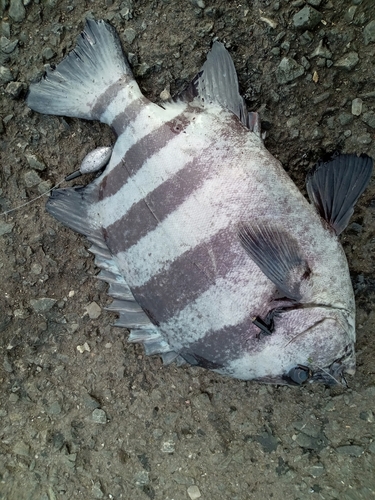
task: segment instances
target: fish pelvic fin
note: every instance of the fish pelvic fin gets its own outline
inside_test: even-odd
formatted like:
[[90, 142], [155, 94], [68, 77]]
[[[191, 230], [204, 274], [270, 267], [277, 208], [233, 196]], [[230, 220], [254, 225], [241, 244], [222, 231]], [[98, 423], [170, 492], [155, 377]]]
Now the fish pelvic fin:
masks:
[[27, 99], [27, 105], [32, 109], [43, 114], [57, 115], [88, 119], [96, 119], [106, 123], [111, 123], [111, 118], [105, 113], [109, 104], [117, 95], [121, 89], [131, 84], [133, 94], [142, 95], [134, 79], [129, 65], [123, 52], [119, 38], [114, 28], [106, 22], [87, 19], [85, 24], [84, 31], [79, 35], [76, 46], [58, 65], [55, 69], [48, 69], [44, 77], [37, 83], [31, 83]]
[[308, 264], [301, 253], [297, 242], [293, 237], [275, 225], [264, 223], [261, 225], [255, 223], [241, 222], [238, 229], [238, 234], [241, 244], [251, 258], [284, 296], [294, 301], [300, 301], [302, 297], [301, 286], [308, 278], [311, 272]]
[[321, 160], [317, 164], [307, 176], [306, 181], [306, 187], [310, 200], [314, 205], [321, 217], [326, 220], [338, 235], [346, 228], [353, 213], [355, 204], [369, 183], [372, 174], [373, 164], [373, 159], [364, 153], [359, 156], [352, 154], [334, 154], [326, 160]]

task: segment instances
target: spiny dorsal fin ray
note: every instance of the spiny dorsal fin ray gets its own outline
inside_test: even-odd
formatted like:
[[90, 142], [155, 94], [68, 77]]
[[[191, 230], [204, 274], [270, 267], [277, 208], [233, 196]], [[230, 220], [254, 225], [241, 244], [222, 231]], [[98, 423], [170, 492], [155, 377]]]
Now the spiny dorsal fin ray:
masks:
[[328, 161], [319, 161], [306, 178], [306, 186], [310, 200], [315, 206], [318, 212], [330, 225], [338, 235], [346, 228], [353, 213], [355, 204], [360, 196], [364, 191], [371, 177], [373, 165], [373, 160], [365, 154], [358, 156], [354, 154], [338, 154], [330, 157]]
[[273, 282], [280, 292], [290, 299], [297, 301], [301, 299], [301, 291], [300, 289], [301, 281], [304, 277], [309, 275], [310, 271], [307, 263], [301, 254], [296, 240], [277, 226], [266, 223], [261, 224], [243, 222], [239, 225], [239, 236], [241, 243], [249, 255], [267, 277]]
[[[105, 309], [119, 313], [119, 317], [114, 325], [137, 330], [139, 342], [143, 343], [146, 354], [161, 353], [165, 354], [170, 353], [166, 357], [166, 362], [171, 362], [171, 360], [177, 358], [178, 354], [173, 352], [159, 331], [136, 301], [129, 287], [123, 278], [120, 270], [106, 243], [101, 231], [92, 227], [87, 212], [87, 207], [92, 203], [96, 203], [98, 194], [96, 186], [94, 184], [84, 187], [77, 187], [54, 190], [46, 205], [47, 211], [58, 220], [75, 231], [84, 235], [93, 243], [90, 250], [95, 256], [95, 263], [101, 270], [97, 277], [110, 284], [108, 293], [115, 300]], [[135, 335], [131, 335], [128, 341], [134, 341]], [[143, 337], [140, 333], [143, 329], [147, 332]]]

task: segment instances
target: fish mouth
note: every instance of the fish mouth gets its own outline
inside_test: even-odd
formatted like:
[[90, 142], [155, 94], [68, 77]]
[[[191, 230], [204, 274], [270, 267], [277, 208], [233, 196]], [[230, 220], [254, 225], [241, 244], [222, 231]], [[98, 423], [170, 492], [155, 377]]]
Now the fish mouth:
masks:
[[345, 387], [348, 387], [346, 376], [350, 375], [354, 375], [356, 370], [355, 365], [355, 356], [354, 345], [347, 345], [344, 350], [344, 355], [337, 359], [327, 367], [323, 367], [317, 366], [311, 367], [299, 365], [289, 370], [288, 374], [283, 377], [289, 385], [302, 385], [306, 383], [318, 382], [328, 386], [341, 385]]

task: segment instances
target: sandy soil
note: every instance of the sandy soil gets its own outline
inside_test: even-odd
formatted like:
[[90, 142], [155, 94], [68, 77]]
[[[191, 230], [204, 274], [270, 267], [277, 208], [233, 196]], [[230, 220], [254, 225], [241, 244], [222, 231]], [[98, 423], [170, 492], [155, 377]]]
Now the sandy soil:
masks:
[[[158, 357], [146, 357], [141, 347], [126, 344], [127, 332], [111, 326], [116, 316], [98, 308], [110, 304], [105, 284], [93, 278], [97, 272], [85, 240], [62, 226], [45, 213], [45, 197], [0, 219], [0, 384], [0, 498], [8, 500], [109, 499], [155, 500], [214, 499], [338, 499], [351, 500], [375, 498], [375, 378], [374, 371], [375, 235], [375, 184], [374, 179], [356, 207], [351, 224], [341, 238], [349, 263], [357, 302], [358, 368], [347, 389], [313, 385], [299, 388], [277, 387], [226, 379], [199, 368], [163, 366]], [[72, 49], [87, 15], [110, 20], [118, 30], [144, 94], [155, 102], [166, 88], [172, 95], [184, 88], [202, 64], [214, 36], [225, 43], [233, 56], [248, 108], [261, 111], [268, 149], [279, 159], [302, 190], [307, 169], [326, 151], [365, 152], [375, 157], [375, 94], [374, 90], [375, 14], [372, 0], [310, 0], [306, 5], [320, 12], [294, 17], [305, 5], [304, 1], [225, 1], [193, 0], [135, 1], [0, 0], [3, 11], [1, 65], [0, 206], [3, 211], [31, 200], [75, 170], [84, 156], [96, 146], [109, 145], [115, 140], [111, 130], [97, 123], [39, 115], [27, 109], [24, 99], [30, 81], [42, 74], [44, 64], [57, 63]], [[283, 57], [294, 59], [304, 73], [285, 82], [277, 69]], [[361, 98], [361, 113], [352, 115], [352, 100]]]

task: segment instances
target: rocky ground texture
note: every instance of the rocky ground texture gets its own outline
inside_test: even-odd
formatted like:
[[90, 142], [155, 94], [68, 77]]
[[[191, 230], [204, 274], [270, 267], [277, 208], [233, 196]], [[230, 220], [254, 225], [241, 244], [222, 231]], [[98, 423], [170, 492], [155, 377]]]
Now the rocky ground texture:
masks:
[[[93, 278], [97, 272], [84, 239], [63, 227], [45, 213], [45, 197], [0, 218], [0, 498], [8, 500], [109, 499], [159, 500], [210, 499], [236, 500], [272, 498], [357, 500], [375, 498], [375, 371], [374, 366], [375, 344], [375, 179], [357, 204], [350, 226], [341, 238], [349, 263], [357, 301], [358, 369], [348, 388], [315, 386], [296, 388], [266, 386], [227, 379], [201, 369], [162, 365], [159, 357], [146, 357], [141, 347], [126, 344], [127, 331], [110, 326], [116, 317], [101, 307], [109, 304], [105, 284]], [[113, 143], [113, 133], [101, 124], [66, 118], [38, 115], [27, 108], [24, 99], [30, 82], [43, 74], [44, 65], [56, 64], [71, 50], [87, 16], [109, 20], [118, 30], [136, 77], [145, 95], [156, 102], [164, 95], [181, 91], [200, 67], [215, 37], [224, 42], [233, 57], [239, 76], [241, 90], [250, 109], [260, 110], [268, 149], [278, 158], [303, 191], [306, 172], [326, 151], [363, 152], [375, 157], [375, 8], [372, 0], [246, 0], [229, 2], [222, 0], [138, 0], [0, 0], [2, 12], [0, 65], [1, 107], [0, 132], [0, 207], [3, 212], [39, 196], [76, 169], [90, 149]]]

